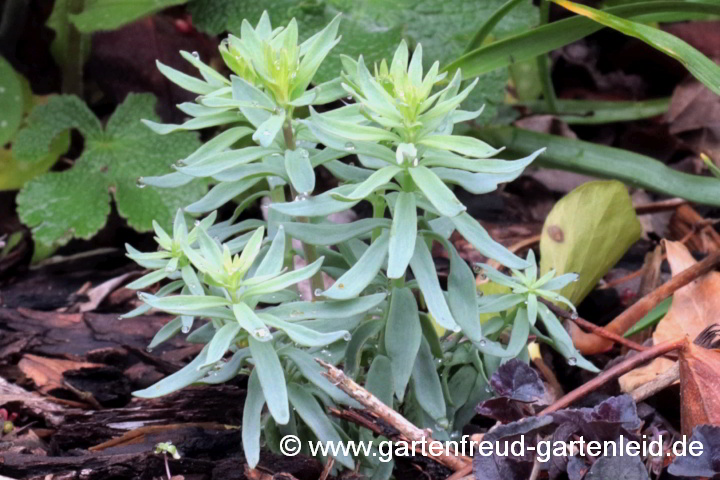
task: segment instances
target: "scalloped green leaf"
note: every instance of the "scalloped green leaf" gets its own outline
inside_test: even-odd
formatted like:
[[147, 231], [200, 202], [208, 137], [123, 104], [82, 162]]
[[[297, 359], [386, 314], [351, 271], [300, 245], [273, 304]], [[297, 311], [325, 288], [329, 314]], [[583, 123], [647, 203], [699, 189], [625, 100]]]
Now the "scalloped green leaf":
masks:
[[63, 245], [73, 238], [90, 238], [103, 227], [110, 212], [109, 200], [114, 197], [119, 214], [137, 231], [150, 231], [153, 220], [169, 228], [177, 210], [203, 195], [206, 187], [198, 181], [186, 185], [183, 189], [165, 190], [138, 187], [138, 178], [144, 175], [158, 175], [166, 172], [177, 159], [186, 157], [200, 145], [195, 134], [184, 132], [163, 136], [154, 134], [140, 123], [141, 118], [158, 118], [154, 112], [155, 98], [148, 94], [131, 94], [116, 110], [104, 129], [96, 117], [81, 100], [73, 96], [54, 96], [47, 104], [35, 108], [29, 116], [27, 126], [18, 132], [14, 146], [15, 153], [21, 159], [36, 161], [45, 157], [56, 138], [71, 129], [76, 129], [85, 137], [85, 149], [72, 168], [61, 172], [52, 172], [29, 181], [17, 197], [19, 217], [32, 230], [35, 241], [45, 245]]

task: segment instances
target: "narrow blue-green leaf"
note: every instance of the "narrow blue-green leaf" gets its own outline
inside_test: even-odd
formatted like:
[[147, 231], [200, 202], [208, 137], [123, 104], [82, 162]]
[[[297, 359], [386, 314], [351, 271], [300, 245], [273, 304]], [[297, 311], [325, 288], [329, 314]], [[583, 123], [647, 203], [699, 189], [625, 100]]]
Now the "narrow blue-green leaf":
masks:
[[385, 349], [391, 360], [391, 370], [395, 394], [402, 403], [405, 391], [411, 375], [422, 337], [422, 332], [416, 300], [410, 289], [406, 288], [397, 288], [392, 290], [388, 317], [385, 329]]
[[[303, 388], [296, 384], [292, 383], [288, 387], [291, 402], [297, 413], [304, 422], [321, 442], [334, 445], [340, 445], [344, 442], [333, 425], [315, 398]], [[340, 464], [350, 469], [354, 469], [355, 464], [351, 456], [344, 454], [340, 448], [338, 456], [334, 457]]]
[[346, 300], [354, 297], [360, 294], [378, 274], [385, 261], [388, 252], [389, 234], [388, 230], [384, 230], [381, 234], [369, 247], [353, 266], [343, 275], [328, 289], [321, 295], [336, 300]]
[[284, 228], [281, 224], [278, 228], [270, 247], [264, 257], [254, 274], [255, 277], [261, 277], [267, 275], [273, 275], [279, 273], [282, 269], [284, 260], [285, 246], [285, 232]]
[[256, 467], [260, 459], [260, 438], [262, 430], [262, 410], [265, 403], [265, 399], [257, 371], [253, 370], [249, 377], [247, 385], [247, 393], [243, 407], [242, 432], [242, 440], [243, 448], [248, 465], [252, 470]]
[[140, 398], [155, 398], [169, 394], [182, 389], [198, 381], [208, 372], [211, 367], [202, 367], [205, 361], [208, 348], [206, 346], [193, 360], [180, 370], [145, 389], [133, 392], [133, 395]]
[[388, 249], [388, 263], [387, 274], [389, 278], [399, 278], [404, 277], [407, 268], [414, 251], [417, 234], [417, 214], [415, 198], [414, 194], [406, 192], [400, 192], [395, 203], [393, 214], [393, 221], [390, 232], [390, 237]]
[[342, 339], [348, 340], [351, 334], [346, 330], [340, 330], [327, 333], [317, 332], [298, 323], [294, 323], [281, 320], [268, 314], [261, 314], [261, 318], [266, 324], [283, 331], [296, 343], [303, 346], [312, 347], [323, 347]]
[[372, 361], [366, 377], [365, 388], [382, 402], [391, 408], [393, 407], [393, 384], [392, 377], [388, 374], [391, 370], [391, 362], [389, 358], [383, 355], [377, 355]]
[[166, 278], [168, 274], [165, 269], [161, 269], [149, 273], [132, 282], [125, 287], [127, 288], [136, 290], [144, 288]]
[[294, 321], [313, 319], [330, 319], [348, 317], [365, 312], [379, 305], [386, 297], [386, 293], [377, 293], [350, 300], [338, 301], [293, 302], [284, 304], [277, 307], [272, 307], [262, 311], [263, 312], [269, 313], [278, 318]]
[[315, 189], [315, 174], [309, 158], [309, 152], [301, 148], [294, 150], [286, 150], [284, 158], [285, 162], [285, 168], [289, 178], [296, 192], [303, 194], [309, 194]]
[[222, 206], [237, 196], [241, 194], [259, 182], [261, 178], [251, 178], [249, 179], [231, 183], [222, 183], [215, 186], [201, 199], [185, 208], [185, 211], [189, 213], [206, 213], [216, 209]]
[[300, 196], [293, 201], [280, 203], [274, 202], [270, 205], [272, 209], [289, 216], [303, 216], [307, 217], [320, 216], [324, 217], [331, 214], [341, 212], [351, 208], [358, 202], [349, 202], [333, 198], [333, 192], [341, 193], [348, 193], [355, 187], [352, 185], [344, 185], [323, 194], [306, 198]]
[[278, 133], [282, 129], [285, 118], [285, 114], [283, 110], [281, 113], [277, 113], [272, 115], [258, 127], [257, 131], [253, 134], [252, 139], [263, 147], [267, 147], [271, 145]]
[[240, 295], [244, 298], [276, 292], [309, 278], [319, 270], [322, 264], [324, 257], [322, 257], [311, 264], [306, 266], [278, 276], [274, 278], [248, 288]]
[[381, 319], [373, 319], [361, 325], [353, 332], [352, 337], [346, 348], [344, 370], [347, 375], [354, 378], [356, 376], [361, 354], [365, 344], [371, 338], [377, 335], [382, 329], [385, 322]]
[[553, 342], [552, 346], [572, 364], [591, 372], [597, 372], [600, 370], [581, 355], [574, 346], [572, 340], [562, 324], [544, 303], [538, 303], [538, 312], [543, 323], [549, 335]]
[[436, 368], [435, 361], [427, 341], [423, 338], [414, 364], [412, 373], [413, 389], [416, 399], [424, 411], [441, 424], [447, 422], [446, 415], [446, 406], [441, 383]]
[[268, 342], [272, 340], [272, 336], [264, 321], [245, 303], [238, 303], [233, 305], [233, 313], [238, 326], [241, 327], [249, 333], [253, 338], [259, 342]]
[[391, 222], [387, 219], [363, 219], [352, 223], [352, 226], [341, 224], [322, 224], [296, 223], [282, 223], [288, 235], [301, 241], [315, 245], [334, 245], [348, 240], [352, 238], [365, 236], [373, 230], [380, 227], [389, 228]]
[[287, 424], [290, 418], [286, 382], [283, 369], [272, 342], [260, 342], [249, 336], [249, 345], [252, 356], [255, 362], [255, 367], [270, 412], [276, 423], [283, 425]]
[[182, 325], [182, 319], [179, 317], [177, 317], [172, 320], [164, 325], [155, 335], [148, 346], [149, 350], [154, 348], [173, 337], [179, 332], [181, 331]]
[[360, 404], [347, 395], [331, 382], [323, 375], [326, 370], [314, 360], [313, 356], [302, 350], [294, 348], [287, 348], [282, 351], [282, 355], [288, 357], [298, 368], [304, 377], [332, 398], [336, 402], [340, 404], [349, 405], [357, 408], [361, 408]]
[[486, 158], [491, 157], [501, 151], [476, 138], [456, 135], [432, 135], [420, 140], [419, 144], [423, 145], [441, 150], [446, 150], [451, 151], [474, 158]]
[[442, 215], [449, 217], [455, 217], [468, 209], [457, 199], [452, 191], [433, 172], [426, 167], [420, 165], [409, 169], [410, 175], [425, 196]]
[[459, 328], [452, 316], [439, 282], [437, 274], [431, 254], [424, 240], [416, 241], [414, 252], [410, 262], [411, 269], [417, 281], [426, 303], [429, 311], [437, 323], [447, 329], [454, 330]]
[[220, 360], [228, 350], [242, 328], [236, 323], [228, 323], [218, 330], [211, 341], [208, 345], [207, 357], [204, 366], [213, 364]]
[[339, 200], [344, 200], [349, 202], [358, 201], [364, 199], [376, 190], [381, 188], [387, 184], [393, 177], [403, 170], [396, 166], [387, 166], [375, 172], [363, 182], [356, 186], [356, 187], [353, 191], [346, 195], [342, 195], [338, 193], [333, 195], [333, 197]]
[[455, 217], [451, 218], [457, 229], [463, 236], [470, 243], [481, 253], [486, 256], [495, 260], [508, 267], [521, 269], [527, 267], [527, 262], [511, 252], [499, 243], [492, 239], [485, 229], [472, 217], [465, 212]]
[[450, 270], [448, 278], [448, 296], [447, 300], [454, 319], [471, 341], [482, 341], [482, 331], [479, 319], [475, 278], [473, 271], [461, 257], [451, 243], [447, 241], [450, 252]]
[[517, 310], [517, 311], [514, 319], [509, 341], [505, 353], [505, 357], [513, 358], [519, 355], [526, 346], [528, 341], [528, 337], [530, 329], [530, 324], [528, 320], [526, 308], [522, 307]]

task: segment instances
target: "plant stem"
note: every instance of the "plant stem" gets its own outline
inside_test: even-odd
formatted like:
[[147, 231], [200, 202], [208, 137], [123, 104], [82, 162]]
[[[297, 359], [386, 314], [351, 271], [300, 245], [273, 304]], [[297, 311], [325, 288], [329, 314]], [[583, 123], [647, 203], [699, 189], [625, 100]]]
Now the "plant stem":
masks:
[[[324, 281], [322, 275], [322, 271], [318, 270], [316, 274], [311, 277], [310, 298], [312, 302], [316, 299], [315, 290], [323, 291], [325, 288]], [[297, 149], [294, 134], [292, 128], [291, 120], [289, 118], [283, 126], [283, 134], [286, 145], [288, 149], [293, 150]], [[306, 262], [308, 265], [314, 262], [318, 259], [317, 251], [314, 245], [303, 242], [301, 242]], [[309, 218], [300, 216], [296, 218], [298, 222], [305, 223], [309, 223]], [[292, 185], [290, 185], [290, 190], [293, 200], [297, 195]]]
[[[406, 438], [412, 442], [425, 442], [429, 443], [434, 441], [430, 435], [431, 430], [421, 430], [410, 422], [399, 413], [389, 407], [357, 383], [345, 375], [343, 371], [324, 361], [316, 358], [317, 362], [327, 370], [323, 373], [333, 384], [363, 405], [369, 411], [396, 429]], [[471, 459], [463, 456], [454, 456], [448, 451], [436, 456], [431, 456], [430, 458], [456, 471], [464, 468], [471, 463]]]
[[568, 407], [578, 400], [609, 382], [645, 363], [653, 359], [679, 349], [685, 348], [689, 341], [685, 336], [683, 338], [658, 344], [623, 361], [567, 394], [537, 414], [539, 416], [551, 413]]
[[[552, 82], [550, 62], [549, 56], [546, 54], [537, 56], [536, 59], [544, 99], [547, 105], [548, 111], [551, 113], [557, 113], [558, 111], [557, 99]], [[540, 25], [548, 24], [549, 16], [550, 2], [546, 0], [541, 0], [540, 5]]]
[[[621, 335], [633, 326], [658, 304], [670, 296], [676, 291], [720, 265], [720, 250], [709, 254], [706, 258], [675, 275], [667, 282], [643, 297], [605, 326], [605, 330]], [[613, 342], [607, 339], [592, 333], [586, 333], [576, 327], [571, 333], [574, 343], [581, 353], [590, 355], [604, 352], [612, 348]]]
[[[376, 192], [378, 193], [372, 197], [371, 203], [373, 208], [373, 218], [384, 218], [385, 214], [386, 206], [386, 202], [384, 196], [384, 190]], [[382, 232], [382, 228], [377, 228], [373, 230], [371, 238], [371, 242], [373, 242], [380, 236]]]
[[82, 97], [83, 91], [83, 61], [84, 43], [87, 39], [86, 35], [79, 32], [73, 23], [69, 19], [69, 14], [76, 14], [82, 12], [84, 5], [84, 0], [68, 0], [66, 20], [68, 32], [67, 35], [67, 50], [65, 60], [62, 66], [62, 84], [61, 89], [64, 94], [74, 94]]

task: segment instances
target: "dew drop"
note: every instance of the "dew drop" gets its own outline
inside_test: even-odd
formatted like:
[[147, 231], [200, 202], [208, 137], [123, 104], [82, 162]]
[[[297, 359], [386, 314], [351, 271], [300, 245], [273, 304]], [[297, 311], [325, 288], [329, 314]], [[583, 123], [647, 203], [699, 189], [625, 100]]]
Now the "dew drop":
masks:
[[573, 320], [577, 320], [579, 317], [577, 312], [573, 311], [570, 316], [571, 319]]
[[567, 360], [568, 365], [573, 366], [575, 366], [577, 363], [577, 359], [574, 357], [569, 357]]
[[301, 151], [301, 156], [305, 158], [309, 158], [309, 152], [307, 150], [303, 149]]
[[144, 182], [144, 181], [143, 177], [138, 177], [136, 184], [137, 188], [145, 188], [146, 186], [146, 184]]
[[197, 51], [193, 51], [192, 54], [193, 57], [197, 59], [200, 59], [200, 56], [198, 52]]
[[265, 338], [271, 334], [267, 328], [258, 328], [253, 332], [255, 337], [261, 338]]
[[319, 288], [315, 290], [314, 293], [315, 296], [322, 296], [323, 292], [323, 290]]
[[262, 130], [262, 135], [264, 136], [268, 136], [272, 133], [268, 130], [264, 130], [263, 132]]
[[419, 165], [419, 161], [418, 158], [415, 158], [412, 163], [413, 166], [416, 167]]
[[487, 345], [487, 341], [485, 339], [481, 339], [479, 342], [480, 347], [485, 347]]
[[168, 264], [165, 268], [165, 271], [168, 272], [172, 272], [174, 269], [172, 265]]
[[194, 223], [195, 226], [199, 226], [201, 222], [199, 221], [201, 220], [195, 220]]
[[476, 274], [478, 274], [482, 272], [482, 267], [479, 265], [474, 265], [472, 268], [473, 272]]
[[350, 95], [348, 95], [346, 98], [346, 100], [350, 101], [354, 98]]
[[149, 347], [147, 347], [146, 350], [147, 353], [152, 353], [153, 349]]
[[190, 326], [186, 325], [184, 325], [181, 327], [181, 331], [184, 335], [185, 334], [189, 333], [190, 329]]
[[348, 332], [343, 335], [343, 340], [348, 341], [350, 341], [352, 337], [352, 335]]
[[492, 390], [490, 386], [488, 385], [486, 385], [485, 390], [488, 393], [492, 393]]
[[296, 196], [294, 200], [299, 202], [300, 201], [304, 201], [308, 199], [309, 197], [308, 193], [304, 192], [301, 192]]
[[118, 320], [123, 320], [123, 317], [122, 316], [118, 316], [117, 319]]
[[346, 151], [354, 151], [356, 150], [356, 146], [352, 142], [349, 142], [345, 143], [344, 147]]
[[453, 328], [453, 332], [457, 333], [461, 331], [461, 327], [457, 325]]

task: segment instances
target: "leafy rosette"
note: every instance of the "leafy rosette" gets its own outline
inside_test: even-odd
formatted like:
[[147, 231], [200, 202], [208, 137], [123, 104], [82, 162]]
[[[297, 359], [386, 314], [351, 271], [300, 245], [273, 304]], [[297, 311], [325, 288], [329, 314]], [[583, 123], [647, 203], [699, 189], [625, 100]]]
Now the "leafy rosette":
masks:
[[[201, 61], [196, 55], [180, 52], [198, 70], [202, 79], [187, 75], [158, 62], [159, 69], [169, 80], [187, 90], [199, 95], [196, 101], [181, 104], [177, 107], [192, 118], [181, 125], [161, 124], [149, 121], [144, 123], [158, 133], [165, 134], [179, 130], [194, 130], [209, 127], [226, 126], [230, 127], [187, 157], [179, 160], [174, 166], [176, 172], [161, 176], [143, 178], [145, 184], [166, 188], [180, 187], [198, 177], [207, 178], [216, 184], [204, 198], [186, 208], [189, 213], [205, 213], [213, 210], [248, 190], [263, 179], [269, 179], [272, 185], [291, 183], [296, 192], [310, 194], [315, 188], [314, 167], [344, 155], [337, 152], [318, 150], [313, 142], [303, 141], [296, 144], [292, 134], [289, 139], [284, 133], [294, 132], [300, 137], [310, 137], [300, 133], [305, 128], [292, 120], [294, 108], [328, 103], [345, 95], [339, 79], [308, 89], [319, 66], [337, 41], [339, 15], [321, 31], [298, 45], [297, 23], [293, 20], [285, 27], [273, 29], [265, 12], [254, 29], [246, 20], [242, 23], [241, 37], [229, 36], [219, 48], [226, 65], [235, 73], [228, 79]], [[233, 148], [249, 136], [254, 145]]]
[[[568, 299], [556, 292], [577, 279], [578, 275], [573, 272], [555, 277], [556, 273], [553, 269], [538, 279], [538, 271], [534, 252], [530, 250], [527, 256], [527, 261], [530, 266], [522, 271], [511, 269], [511, 275], [503, 274], [491, 266], [484, 264], [479, 265], [487, 278], [499, 285], [509, 288], [509, 293], [480, 297], [479, 313], [486, 313], [513, 312], [506, 315], [514, 315], [511, 337], [507, 349], [512, 351], [502, 355], [498, 352], [492, 353], [501, 356], [510, 356], [524, 348], [530, 331], [537, 336], [538, 340], [548, 344], [566, 358], [569, 364], [594, 372], [599, 371], [594, 365], [583, 357], [574, 346], [571, 338], [559, 320], [548, 306], [538, 300], [541, 298], [554, 303], [563, 304], [575, 312], [575, 307]], [[543, 334], [535, 325], [539, 317], [548, 335]]]
[[[251, 367], [243, 435], [246, 453], [251, 464], [256, 465], [259, 456], [262, 407], [266, 404], [275, 424], [284, 425], [290, 421], [290, 406], [310, 416], [306, 421], [311, 427], [320, 425], [324, 428], [329, 421], [314, 397], [301, 391], [308, 390], [332, 401], [358, 406], [321, 375], [321, 367], [313, 361], [313, 352], [321, 350], [342, 352], [351, 336], [348, 330], [361, 321], [365, 313], [382, 303], [386, 295], [377, 294], [339, 302], [296, 302], [297, 295], [290, 287], [308, 279], [319, 270], [324, 258], [296, 270], [286, 271], [283, 266], [286, 237], [281, 226], [271, 242], [264, 242], [264, 226], [253, 230], [239, 253], [233, 254], [228, 246], [232, 241], [222, 244], [210, 235], [213, 216], [201, 221], [189, 234], [179, 213], [172, 238], [159, 229], [157, 239], [161, 249], [157, 254], [144, 254], [133, 251], [129, 255], [145, 267], [158, 269], [130, 285], [139, 289], [156, 281], [156, 272], [181, 278], [160, 289], [157, 294], [139, 293], [139, 297], [146, 305], [124, 316], [136, 316], [152, 308], [178, 316], [157, 333], [150, 346], [155, 347], [181, 330], [188, 333], [195, 317], [212, 319], [188, 335], [188, 340], [207, 344], [198, 356], [184, 368], [147, 389], [134, 393], [141, 398], [162, 396], [194, 383], [220, 383], [235, 377], [243, 367]], [[348, 456], [340, 461], [352, 469], [352, 459]], [[227, 234], [227, 224], [214, 231]], [[229, 362], [223, 360], [229, 350], [233, 354]], [[287, 371], [297, 371], [290, 377], [285, 376]], [[182, 288], [179, 294], [171, 294]]]

